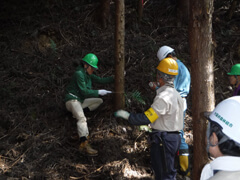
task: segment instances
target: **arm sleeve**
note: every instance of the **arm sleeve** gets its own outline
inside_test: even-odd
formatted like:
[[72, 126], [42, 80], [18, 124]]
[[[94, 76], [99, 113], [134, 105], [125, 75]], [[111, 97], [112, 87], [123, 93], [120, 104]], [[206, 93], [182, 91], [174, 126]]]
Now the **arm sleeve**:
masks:
[[168, 102], [169, 100], [168, 99], [170, 98], [168, 93], [166, 92], [162, 92], [161, 94], [163, 95], [160, 97], [155, 97], [153, 104], [152, 103], [151, 107], [158, 116], [160, 116], [164, 115], [168, 112], [170, 108], [170, 104]]
[[97, 83], [104, 84], [113, 83], [114, 82], [114, 78], [112, 76], [108, 77], [104, 77], [102, 78], [98, 76], [97, 76], [94, 74], [91, 75], [92, 82]]
[[165, 114], [167, 110], [168, 106], [167, 105], [163, 99], [158, 100], [160, 101], [155, 101], [149, 109], [143, 113], [136, 113], [138, 114], [131, 113], [128, 120], [130, 124], [137, 125], [146, 125], [152, 123], [153, 123], [158, 119], [161, 114]]
[[144, 113], [130, 113], [130, 115], [128, 121], [130, 124], [135, 125], [146, 125], [151, 123], [150, 121]]

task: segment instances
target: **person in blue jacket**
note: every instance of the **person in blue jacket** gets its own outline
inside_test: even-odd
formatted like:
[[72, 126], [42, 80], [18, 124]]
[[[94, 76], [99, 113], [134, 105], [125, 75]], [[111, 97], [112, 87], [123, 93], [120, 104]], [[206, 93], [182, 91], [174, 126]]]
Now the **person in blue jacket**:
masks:
[[[186, 99], [189, 93], [190, 89], [191, 79], [190, 74], [187, 68], [176, 56], [174, 49], [168, 46], [164, 45], [165, 46], [160, 47], [157, 53], [157, 58], [158, 56], [159, 61], [162, 61], [164, 58], [169, 57], [173, 59], [177, 62], [178, 66], [178, 74], [175, 79], [174, 81], [174, 85], [175, 89], [179, 92], [184, 101], [184, 107], [183, 118], [185, 118], [185, 115], [187, 107], [187, 103]], [[185, 141], [184, 134], [183, 130], [180, 131], [181, 138], [181, 142], [179, 152], [179, 173], [183, 175], [190, 175], [189, 170], [189, 149], [188, 145]], [[154, 89], [156, 89], [156, 86], [154, 86]]]

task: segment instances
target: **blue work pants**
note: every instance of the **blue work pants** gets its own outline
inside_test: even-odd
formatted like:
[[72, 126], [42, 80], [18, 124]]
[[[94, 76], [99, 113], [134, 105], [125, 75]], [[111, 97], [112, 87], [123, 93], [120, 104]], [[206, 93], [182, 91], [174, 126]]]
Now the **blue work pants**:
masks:
[[154, 133], [150, 133], [150, 137], [151, 149], [150, 147], [151, 155], [151, 159], [152, 167], [154, 171], [155, 177], [156, 180], [175, 180], [176, 178], [177, 171], [174, 167], [174, 163], [176, 154], [179, 149], [180, 144], [181, 140], [180, 135], [177, 133], [160, 132], [156, 133], [152, 132]]

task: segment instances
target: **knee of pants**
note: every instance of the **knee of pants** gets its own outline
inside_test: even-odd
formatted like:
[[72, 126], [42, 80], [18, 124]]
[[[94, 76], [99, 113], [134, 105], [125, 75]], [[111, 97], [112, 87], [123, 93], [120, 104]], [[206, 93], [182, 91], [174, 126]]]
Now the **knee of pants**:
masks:
[[81, 103], [79, 101], [75, 100], [70, 100], [66, 102], [66, 107], [68, 111], [72, 112], [74, 118], [79, 119], [80, 119], [85, 116], [84, 115], [81, 105]]
[[99, 97], [95, 103], [96, 105], [97, 103], [99, 107], [103, 102], [103, 99], [100, 98]]
[[100, 98], [99, 98], [93, 103], [95, 104], [91, 104], [90, 106], [87, 107], [91, 110], [89, 111], [93, 111], [99, 107], [103, 102], [104, 101]]
[[99, 104], [102, 104], [103, 103], [103, 99], [101, 98], [98, 99]]

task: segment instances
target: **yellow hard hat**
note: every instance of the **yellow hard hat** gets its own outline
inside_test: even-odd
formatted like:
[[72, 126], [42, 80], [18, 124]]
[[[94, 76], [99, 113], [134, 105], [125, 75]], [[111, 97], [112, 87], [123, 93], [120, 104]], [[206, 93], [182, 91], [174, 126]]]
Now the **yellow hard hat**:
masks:
[[171, 75], [178, 75], [178, 65], [176, 61], [174, 59], [170, 58], [166, 58], [162, 60], [157, 67], [158, 70], [166, 74]]

